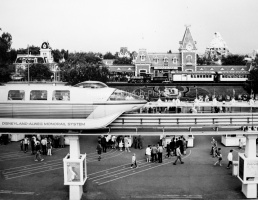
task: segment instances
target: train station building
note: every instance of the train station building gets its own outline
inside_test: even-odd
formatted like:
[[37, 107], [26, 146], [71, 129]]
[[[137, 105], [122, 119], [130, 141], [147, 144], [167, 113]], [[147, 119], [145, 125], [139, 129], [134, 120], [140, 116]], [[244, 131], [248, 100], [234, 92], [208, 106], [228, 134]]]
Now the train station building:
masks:
[[150, 53], [145, 49], [140, 49], [135, 63], [135, 75], [142, 75], [145, 73], [151, 73], [155, 76], [165, 76], [169, 77], [169, 74], [180, 71], [190, 71], [188, 72], [196, 71], [196, 49], [197, 51], [196, 45], [196, 41], [194, 41], [192, 35], [188, 26], [187, 25], [182, 41], [179, 42], [180, 46], [179, 47], [179, 52], [171, 53]]
[[[135, 77], [143, 76], [146, 74], [151, 74], [152, 77], [167, 77], [167, 80], [174, 80], [174, 76], [177, 74], [184, 74], [190, 73], [209, 74], [213, 74], [217, 73], [222, 75], [226, 77], [234, 78], [247, 78], [251, 66], [247, 64], [238, 66], [234, 65], [226, 66], [221, 64], [221, 60], [222, 56], [226, 56], [230, 54], [229, 49], [226, 43], [223, 39], [219, 32], [215, 32], [213, 38], [210, 43], [207, 47], [203, 56], [206, 57], [211, 57], [219, 61], [217, 62], [211, 62], [214, 64], [208, 65], [197, 65], [197, 43], [194, 39], [191, 33], [189, 26], [186, 26], [185, 32], [181, 41], [179, 41], [179, 52], [165, 52], [167, 53], [150, 52], [146, 49], [140, 49], [135, 56], [131, 65], [119, 65], [113, 64], [114, 60], [103, 60], [103, 62], [109, 69], [112, 76], [121, 78], [114, 78], [114, 81], [125, 81], [127, 77], [137, 76]], [[127, 52], [127, 48], [121, 48], [123, 51], [118, 54], [122, 55]]]

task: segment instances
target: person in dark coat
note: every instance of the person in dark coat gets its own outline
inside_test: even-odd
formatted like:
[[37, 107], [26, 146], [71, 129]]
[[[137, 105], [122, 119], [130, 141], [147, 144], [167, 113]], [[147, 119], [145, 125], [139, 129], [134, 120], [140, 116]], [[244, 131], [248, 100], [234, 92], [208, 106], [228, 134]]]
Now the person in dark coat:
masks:
[[101, 147], [100, 141], [99, 141], [96, 149], [98, 154], [98, 159], [100, 162], [102, 150], [102, 145]]
[[138, 141], [136, 137], [135, 136], [133, 140], [134, 148], [137, 149], [138, 145]]
[[143, 140], [140, 134], [138, 137], [138, 148], [141, 149], [143, 148]]
[[172, 154], [176, 155], [176, 151], [175, 153], [176, 150], [176, 146], [175, 137], [173, 137], [170, 143], [170, 147]]
[[178, 141], [179, 145], [180, 151], [183, 156], [184, 152], [184, 147], [182, 135], [179, 139], [179, 143]]
[[101, 144], [103, 151], [103, 153], [105, 153], [107, 148], [106, 139], [103, 135], [101, 138]]

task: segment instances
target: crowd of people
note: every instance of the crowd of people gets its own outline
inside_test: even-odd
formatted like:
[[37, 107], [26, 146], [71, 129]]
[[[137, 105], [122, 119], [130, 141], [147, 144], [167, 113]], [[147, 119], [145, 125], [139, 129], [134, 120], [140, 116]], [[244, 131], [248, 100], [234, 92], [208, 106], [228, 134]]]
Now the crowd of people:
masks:
[[130, 149], [130, 147], [134, 147], [136, 149], [142, 149], [143, 147], [143, 139], [141, 135], [133, 137], [133, 140], [131, 137], [127, 136], [123, 136], [107, 135], [103, 135], [98, 137], [98, 144], [100, 144], [102, 149], [103, 154], [104, 153], [108, 150], [106, 149], [114, 149], [118, 148], [121, 151], [131, 152]]
[[[212, 106], [211, 112], [214, 113], [224, 113], [229, 111], [229, 108], [225, 106], [217, 106], [219, 102], [223, 102], [225, 105], [225, 102], [229, 102], [233, 105], [236, 101], [235, 98], [228, 95], [227, 94], [224, 98], [222, 95], [216, 95], [218, 96], [212, 95], [210, 98], [207, 94], [205, 97], [202, 95], [198, 95], [194, 100], [192, 106], [189, 111], [191, 113], [197, 113], [200, 111], [201, 103], [204, 102], [211, 102], [212, 104], [211, 108]], [[156, 103], [158, 104], [144, 107], [139, 110], [140, 113], [180, 113], [181, 111], [181, 106], [180, 108], [181, 101], [179, 97], [171, 99], [167, 99], [167, 97], [163, 102], [160, 97]], [[243, 98], [237, 97], [237, 101], [248, 101], [249, 105], [251, 105], [251, 106], [255, 104], [255, 100], [252, 94], [249, 99], [245, 94], [244, 97], [246, 98]], [[167, 106], [166, 104], [162, 105], [158, 105], [162, 103], [172, 103], [170, 104], [174, 106]]]
[[38, 134], [39, 135], [34, 135], [31, 137], [26, 137], [20, 141], [20, 150], [26, 153], [29, 151], [29, 147], [31, 151], [31, 155], [32, 155], [36, 156], [34, 158], [35, 161], [42, 161], [44, 160], [41, 155], [50, 156], [52, 156], [52, 148], [64, 148], [65, 144], [65, 139], [63, 135], [57, 136], [42, 136]]
[[[187, 140], [182, 136], [179, 137], [173, 137], [170, 142], [166, 145], [166, 153], [165, 157], [168, 158], [173, 156], [177, 156], [177, 159], [179, 159], [183, 165], [181, 158], [182, 155], [186, 155], [187, 144]], [[157, 145], [148, 145], [148, 146], [145, 153], [147, 162], [157, 162], [162, 163], [163, 149], [165, 149], [165, 138], [163, 137]], [[177, 161], [176, 159], [175, 163], [175, 165]]]

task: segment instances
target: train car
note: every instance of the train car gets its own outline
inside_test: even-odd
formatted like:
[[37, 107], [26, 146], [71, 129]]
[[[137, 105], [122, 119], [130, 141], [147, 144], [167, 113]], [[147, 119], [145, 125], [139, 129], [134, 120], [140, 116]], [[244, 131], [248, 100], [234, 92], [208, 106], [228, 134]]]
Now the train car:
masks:
[[174, 82], [187, 81], [191, 82], [192, 81], [198, 81], [202, 82], [203, 81], [211, 81], [211, 82], [215, 81], [216, 74], [212, 72], [179, 72], [181, 73], [177, 73], [173, 74], [172, 79]]
[[249, 76], [249, 72], [243, 71], [245, 72], [218, 72], [219, 77], [219, 81], [221, 82], [234, 81], [240, 81], [244, 82], [248, 80]]
[[160, 77], [146, 76], [132, 77], [129, 81], [129, 83], [162, 83], [181, 82], [244, 82], [248, 80], [249, 76], [249, 72], [244, 71], [242, 72], [224, 72], [204, 71], [199, 71], [197, 72], [174, 72], [167, 77], [167, 76]]
[[0, 87], [0, 129], [7, 128], [15, 128], [24, 129], [22, 128], [41, 129], [47, 128], [54, 129], [95, 129], [105, 127], [120, 115], [125, 112], [137, 110], [146, 104], [145, 100], [133, 94], [120, 90], [114, 88], [106, 87], [102, 84], [96, 84], [104, 87], [86, 87], [60, 86], [56, 86], [44, 84], [19, 84], [8, 85], [8, 84]]

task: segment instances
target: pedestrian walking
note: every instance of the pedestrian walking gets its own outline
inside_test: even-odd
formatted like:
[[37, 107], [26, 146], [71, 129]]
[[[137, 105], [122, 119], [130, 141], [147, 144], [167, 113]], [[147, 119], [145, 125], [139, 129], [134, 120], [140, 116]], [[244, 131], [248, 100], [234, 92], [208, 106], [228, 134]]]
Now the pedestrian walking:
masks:
[[218, 163], [221, 167], [222, 166], [221, 161], [222, 163], [222, 157], [221, 148], [218, 148], [217, 155], [218, 160], [214, 163], [215, 167]]
[[29, 144], [29, 141], [27, 137], [25, 137], [24, 140], [24, 153], [27, 153], [28, 148]]
[[229, 152], [227, 157], [228, 161], [227, 169], [231, 168], [230, 167], [230, 165], [234, 164], [232, 163], [233, 161], [233, 152], [232, 154], [233, 150], [231, 148], [230, 152]]
[[152, 162], [156, 162], [157, 160], [157, 154], [158, 150], [156, 146], [154, 145], [153, 144], [151, 151], [152, 158]]
[[168, 155], [164, 156], [169, 158], [171, 154], [170, 143], [168, 143], [166, 148], [167, 154]]
[[213, 150], [215, 144], [215, 140], [212, 136], [211, 143], [212, 146], [211, 147], [210, 155], [214, 155], [214, 151], [213, 153], [214, 148]]
[[151, 147], [150, 149], [151, 145], [147, 145], [149, 146], [146, 148], [146, 154], [145, 152], [146, 158], [146, 162], [150, 162], [151, 158]]
[[98, 154], [98, 159], [100, 162], [102, 150], [101, 142], [99, 140], [97, 146], [96, 150]]
[[31, 143], [30, 141], [31, 145], [31, 155], [34, 155], [35, 153], [35, 142], [36, 140], [34, 136], [31, 137]]
[[171, 150], [172, 156], [175, 155], [176, 155], [176, 150], [175, 152], [176, 149], [176, 145], [175, 138], [174, 136], [171, 140], [170, 144], [170, 148]]
[[163, 154], [162, 156], [163, 152], [163, 148], [161, 145], [160, 147], [158, 143], [157, 147], [158, 145], [158, 159], [159, 163], [162, 163], [162, 158]]
[[143, 148], [143, 139], [140, 134], [138, 137], [138, 148], [141, 149]]
[[125, 151], [130, 152], [129, 147], [129, 141], [127, 137], [125, 137], [124, 140]]
[[133, 142], [134, 148], [137, 149], [138, 145], [138, 141], [136, 137], [134, 137]]
[[116, 145], [116, 136], [114, 134], [111, 138], [112, 144], [112, 149], [115, 149], [116, 147], [115, 143]]
[[63, 148], [65, 147], [65, 140], [64, 135], [60, 135], [59, 142], [60, 147]]
[[104, 136], [101, 136], [101, 144], [103, 151], [103, 153], [106, 153], [107, 146], [106, 139]]
[[35, 150], [36, 148], [35, 161], [42, 161], [45, 159], [42, 159], [41, 154], [40, 142], [38, 140], [36, 143], [36, 147]]
[[183, 162], [181, 157], [182, 155], [180, 150], [180, 146], [177, 146], [176, 150], [176, 154], [177, 158], [173, 164], [174, 165], [176, 165], [178, 159], [179, 161], [180, 159], [181, 164], [184, 164], [184, 162]]
[[22, 152], [24, 148], [24, 140], [23, 138], [20, 142], [20, 148]]
[[48, 140], [47, 143], [47, 154], [48, 156], [52, 156], [52, 144], [50, 140]]
[[120, 151], [124, 151], [122, 150], [123, 146], [122, 138], [119, 143], [119, 144]]
[[47, 142], [46, 138], [43, 138], [41, 141], [42, 149], [42, 150], [43, 153], [41, 154], [46, 155], [47, 155]]
[[136, 154], [134, 153], [132, 157], [132, 161], [131, 168], [134, 168], [132, 167], [137, 168]]

